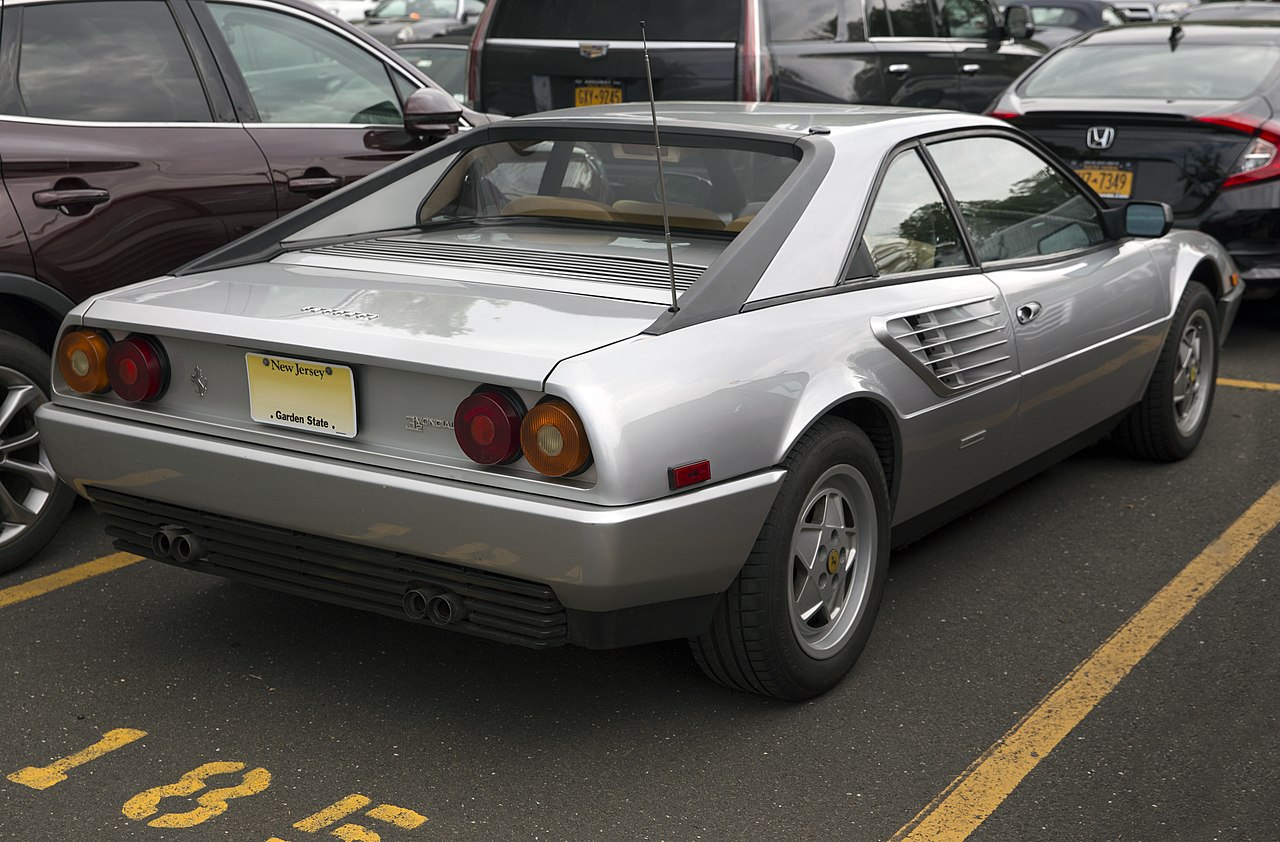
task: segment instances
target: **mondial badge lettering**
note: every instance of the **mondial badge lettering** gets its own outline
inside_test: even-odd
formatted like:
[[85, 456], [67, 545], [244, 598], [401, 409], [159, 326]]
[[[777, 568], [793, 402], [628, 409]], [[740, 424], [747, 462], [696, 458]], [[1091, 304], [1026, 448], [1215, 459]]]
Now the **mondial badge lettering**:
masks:
[[429, 428], [453, 430], [455, 425], [451, 419], [446, 419], [422, 416], [408, 415], [405, 418], [405, 429], [410, 431], [419, 432]]
[[1110, 148], [1114, 140], [1115, 134], [1115, 129], [1111, 127], [1101, 126], [1093, 126], [1088, 129], [1086, 135], [1086, 143], [1089, 148], [1102, 150]]
[[377, 314], [361, 313], [361, 312], [342, 309], [310, 306], [300, 308], [301, 312], [313, 314], [330, 316], [358, 321], [372, 321], [381, 317]]

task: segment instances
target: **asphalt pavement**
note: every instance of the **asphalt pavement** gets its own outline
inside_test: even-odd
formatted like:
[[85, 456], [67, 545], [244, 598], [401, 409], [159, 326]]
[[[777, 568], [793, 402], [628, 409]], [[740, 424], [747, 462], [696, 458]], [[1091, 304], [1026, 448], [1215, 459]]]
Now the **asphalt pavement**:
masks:
[[[608, 652], [567, 649], [538, 653], [264, 591], [145, 560], [23, 600], [5, 601], [13, 588], [115, 553], [92, 511], [80, 504], [58, 538], [34, 563], [0, 580], [0, 706], [0, 839], [302, 842], [309, 839], [648, 840], [891, 839], [1001, 745], [1024, 718], [1056, 715], [1041, 699], [1095, 669], [1072, 673], [1280, 481], [1280, 304], [1249, 301], [1223, 354], [1214, 417], [1198, 452], [1173, 466], [1134, 462], [1102, 442], [896, 554], [877, 627], [853, 674], [825, 697], [796, 706], [725, 690], [704, 680], [680, 641]], [[1244, 553], [1216, 587], [1198, 590], [1188, 612], [1027, 771], [1015, 777], [977, 828], [942, 838], [985, 840], [1280, 840], [1280, 657], [1280, 532], [1271, 532]]]

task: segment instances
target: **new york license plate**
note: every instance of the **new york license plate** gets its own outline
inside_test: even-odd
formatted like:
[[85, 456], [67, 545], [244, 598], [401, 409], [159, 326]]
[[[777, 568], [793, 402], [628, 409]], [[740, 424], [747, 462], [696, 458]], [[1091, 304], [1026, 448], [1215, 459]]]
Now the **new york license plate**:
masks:
[[1084, 162], [1074, 167], [1077, 174], [1102, 198], [1127, 199], [1131, 197], [1134, 173], [1132, 164], [1121, 163]]
[[621, 87], [610, 85], [582, 85], [575, 88], [575, 107], [609, 104], [623, 103]]
[[251, 418], [257, 422], [346, 438], [354, 437], [357, 431], [353, 371], [346, 366], [267, 355], [248, 353], [246, 359]]

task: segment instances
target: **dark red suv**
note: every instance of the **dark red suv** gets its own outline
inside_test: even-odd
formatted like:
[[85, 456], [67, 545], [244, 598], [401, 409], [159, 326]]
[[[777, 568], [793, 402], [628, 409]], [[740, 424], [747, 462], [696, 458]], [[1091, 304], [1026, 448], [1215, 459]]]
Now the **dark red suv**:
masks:
[[[52, 0], [4, 5], [0, 25], [0, 165], [5, 191], [0, 192], [0, 572], [20, 564], [46, 544], [74, 499], [57, 480], [41, 450], [32, 415], [47, 393], [50, 348], [63, 315], [77, 302], [102, 290], [157, 276], [422, 147], [432, 138], [415, 127], [439, 95], [417, 92], [439, 89], [409, 63], [339, 19], [299, 0]], [[465, 110], [462, 126], [485, 122], [484, 116]]]

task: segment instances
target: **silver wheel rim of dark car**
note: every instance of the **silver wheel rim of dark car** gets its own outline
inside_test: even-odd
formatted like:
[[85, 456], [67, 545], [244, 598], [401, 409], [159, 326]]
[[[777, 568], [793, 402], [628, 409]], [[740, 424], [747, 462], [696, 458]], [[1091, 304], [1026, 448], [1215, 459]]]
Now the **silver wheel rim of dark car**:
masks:
[[1176, 425], [1179, 434], [1185, 437], [1193, 435], [1205, 417], [1211, 385], [1205, 382], [1213, 372], [1214, 339], [1211, 323], [1203, 310], [1196, 310], [1184, 327], [1177, 352], [1177, 365], [1173, 382], [1173, 407]]
[[46, 400], [41, 388], [24, 375], [11, 368], [0, 367], [0, 548], [15, 541], [39, 521], [41, 514], [50, 502], [58, 481], [41, 444], [34, 416], [36, 408]]
[[807, 495], [792, 536], [788, 568], [788, 601], [790, 622], [797, 641], [808, 655], [819, 659], [831, 658], [838, 653], [865, 611], [877, 542], [875, 501], [869, 485], [861, 473], [848, 465], [838, 465], [827, 470], [815, 483]]

